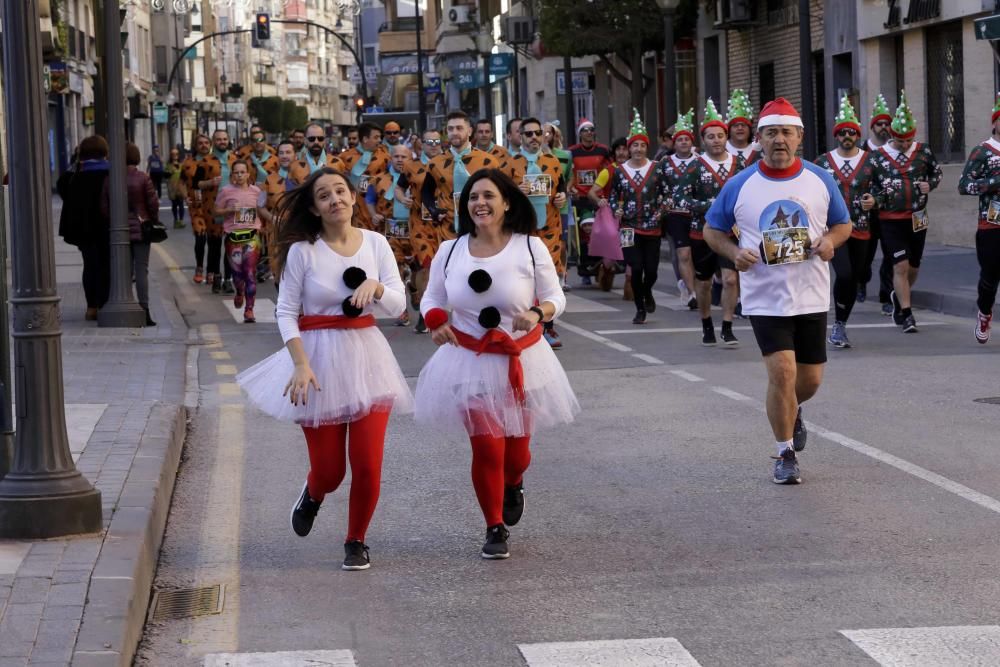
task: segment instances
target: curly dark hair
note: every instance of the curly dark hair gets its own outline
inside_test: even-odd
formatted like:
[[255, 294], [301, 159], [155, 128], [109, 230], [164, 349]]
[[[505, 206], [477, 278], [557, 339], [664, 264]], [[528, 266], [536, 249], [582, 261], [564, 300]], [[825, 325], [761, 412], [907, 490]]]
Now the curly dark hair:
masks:
[[282, 197], [274, 216], [277, 222], [276, 249], [273, 268], [275, 275], [281, 276], [291, 246], [300, 241], [307, 241], [311, 244], [316, 242], [322, 229], [322, 219], [311, 210], [315, 205], [314, 188], [317, 180], [326, 175], [333, 175], [339, 177], [353, 195], [357, 198], [357, 191], [346, 176], [330, 167], [323, 167], [310, 175], [302, 184]]
[[475, 183], [486, 178], [494, 184], [509, 207], [504, 216], [503, 228], [519, 234], [530, 234], [536, 227], [536, 217], [534, 209], [529, 199], [505, 172], [495, 169], [482, 169], [474, 173], [467, 181], [460, 195], [458, 215], [458, 236], [469, 234], [476, 237], [476, 226], [469, 213], [468, 206], [471, 190]]

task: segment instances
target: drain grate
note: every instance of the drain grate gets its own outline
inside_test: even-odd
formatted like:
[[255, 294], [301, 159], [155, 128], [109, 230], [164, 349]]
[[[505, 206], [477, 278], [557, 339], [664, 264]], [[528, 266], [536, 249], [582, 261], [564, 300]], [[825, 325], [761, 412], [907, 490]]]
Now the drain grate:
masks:
[[187, 618], [221, 613], [224, 605], [224, 585], [215, 585], [204, 587], [185, 589], [156, 591], [152, 601], [150, 618], [155, 621], [161, 620]]
[[974, 399], [974, 402], [986, 404], [1000, 405], [1000, 397], [986, 397], [984, 398], [980, 398]]

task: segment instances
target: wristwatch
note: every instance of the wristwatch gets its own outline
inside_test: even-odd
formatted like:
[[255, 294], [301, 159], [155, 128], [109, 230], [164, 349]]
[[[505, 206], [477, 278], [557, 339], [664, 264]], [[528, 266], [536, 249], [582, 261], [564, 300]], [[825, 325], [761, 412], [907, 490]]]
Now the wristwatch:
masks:
[[545, 316], [543, 310], [538, 306], [532, 306], [529, 310], [538, 314], [539, 318], [539, 323], [544, 322]]

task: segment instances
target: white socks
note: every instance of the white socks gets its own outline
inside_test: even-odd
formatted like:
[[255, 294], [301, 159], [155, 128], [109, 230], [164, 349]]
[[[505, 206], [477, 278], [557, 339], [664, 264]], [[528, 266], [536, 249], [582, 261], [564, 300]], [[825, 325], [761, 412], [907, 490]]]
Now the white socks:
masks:
[[783, 452], [787, 449], [793, 449], [793, 441], [791, 440], [781, 442], [776, 442], [777, 452], [779, 458]]

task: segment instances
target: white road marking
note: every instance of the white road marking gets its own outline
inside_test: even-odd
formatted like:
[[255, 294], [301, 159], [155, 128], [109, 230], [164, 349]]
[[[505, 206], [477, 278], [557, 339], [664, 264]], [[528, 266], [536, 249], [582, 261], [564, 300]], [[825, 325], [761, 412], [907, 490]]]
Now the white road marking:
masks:
[[665, 363], [662, 360], [650, 355], [638, 353], [631, 355], [634, 357], [653, 365], [661, 365]]
[[619, 312], [616, 308], [594, 300], [584, 298], [574, 294], [565, 293], [566, 302], [565, 313], [589, 313], [612, 312]]
[[[276, 323], [275, 310], [275, 303], [270, 298], [257, 298], [254, 307], [254, 314], [257, 323]], [[231, 297], [226, 297], [224, 304], [234, 320], [239, 323], [243, 323], [243, 307], [235, 308]]]
[[728, 389], [728, 388], [716, 386], [711, 388], [713, 391], [721, 395], [737, 401], [743, 402], [758, 403], [753, 399], [741, 393]]
[[620, 352], [633, 352], [633, 349], [594, 333], [586, 329], [559, 320], [559, 327], [577, 334], [591, 340], [602, 344], [610, 348]]
[[969, 626], [871, 629], [846, 631], [841, 632], [878, 663], [887, 667], [994, 667], [1000, 663], [1000, 626]]
[[153, 244], [153, 248], [159, 257], [161, 262], [165, 265], [169, 272], [171, 277], [177, 285], [183, 296], [184, 302], [194, 304], [201, 302], [201, 297], [191, 281], [190, 277], [180, 268], [180, 264], [162, 244]]
[[613, 665], [626, 665], [630, 667], [700, 667], [699, 663], [676, 639], [670, 638], [638, 639], [520, 644], [517, 646], [529, 667], [593, 667]]
[[[596, 333], [603, 335], [617, 335], [663, 333], [671, 334], [674, 333], [702, 333], [702, 327], [649, 328], [642, 328], [638, 327], [629, 329], [597, 330]], [[892, 323], [863, 323], [861, 324], [850, 324], [848, 329], [865, 329], [898, 328], [898, 326]], [[920, 321], [917, 326], [942, 326], [948, 324], [944, 322], [932, 321]], [[733, 329], [743, 331], [752, 331], [752, 326], [734, 326]]]
[[312, 651], [294, 651], [263, 653], [220, 653], [206, 655], [203, 663], [204, 667], [355, 667], [356, 663], [352, 651], [348, 650], [314, 650]]
[[683, 370], [671, 370], [670, 372], [678, 377], [691, 382], [701, 382], [705, 380], [698, 376]]
[[0, 541], [0, 575], [5, 576], [11, 576], [15, 575], [23, 560], [27, 555], [31, 547], [32, 542]]

